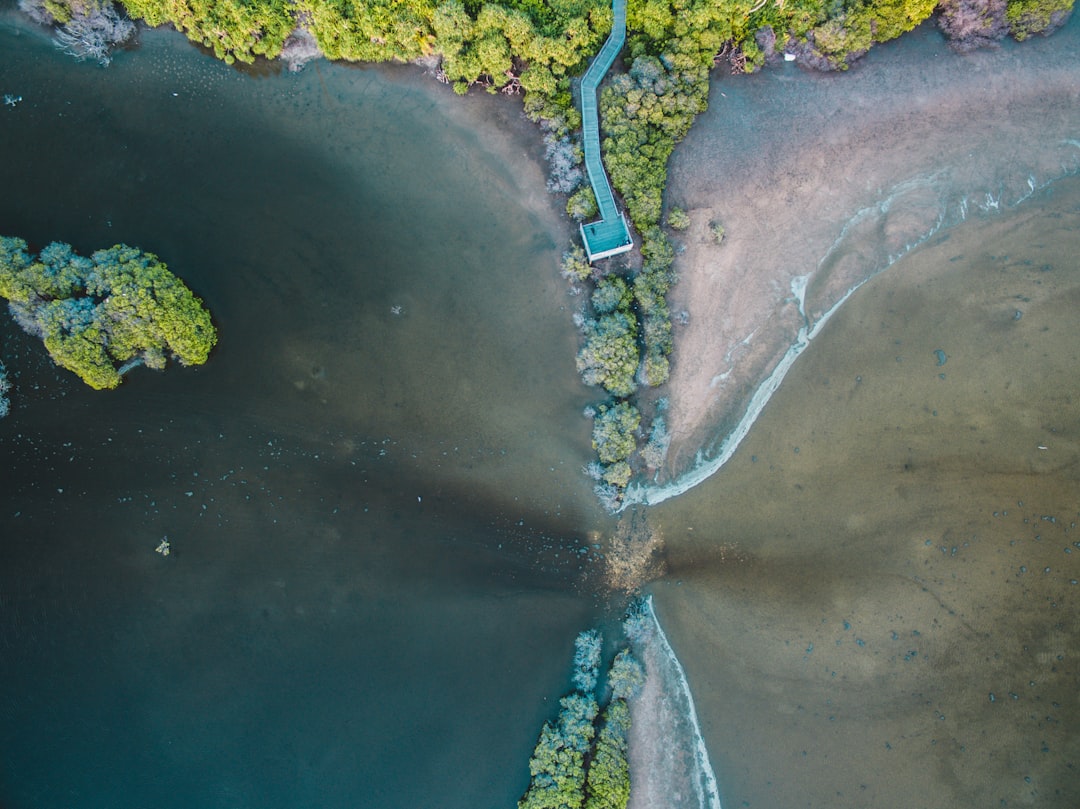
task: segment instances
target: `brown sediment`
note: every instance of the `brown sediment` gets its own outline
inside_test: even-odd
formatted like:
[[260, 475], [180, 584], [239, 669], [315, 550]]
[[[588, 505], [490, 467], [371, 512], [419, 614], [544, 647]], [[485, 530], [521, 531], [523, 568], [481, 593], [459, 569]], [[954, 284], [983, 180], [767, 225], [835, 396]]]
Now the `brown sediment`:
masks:
[[[1080, 25], [1075, 21], [1050, 39], [958, 57], [930, 30], [876, 51], [849, 75], [811, 76], [790, 66], [714, 84], [711, 106], [674, 158], [668, 201], [691, 212], [691, 227], [681, 235], [672, 311], [689, 315], [678, 329], [667, 420], [673, 436], [667, 476], [672, 488], [739, 423], [750, 399], [799, 337], [852, 288], [922, 242], [923, 246], [843, 304], [813, 347], [800, 357], [732, 461], [711, 480], [650, 512], [664, 528], [668, 577], [653, 587], [667, 632], [689, 677], [725, 806], [973, 806], [1040, 802], [1077, 806], [1077, 761], [1074, 655], [1080, 640], [1074, 621], [1063, 620], [1080, 597], [1077, 535], [1076, 340], [1068, 330], [1079, 299], [1075, 260], [1077, 179], [1051, 186], [1062, 208], [1033, 191], [1080, 166]], [[654, 681], [638, 714], [636, 766], [663, 766], [664, 704]], [[718, 246], [709, 231], [713, 221], [724, 226], [727, 238]]]
[[[1079, 805], [1076, 687], [1080, 629], [1073, 617], [1080, 603], [1080, 422], [1075, 383], [1080, 367], [1074, 323], [1080, 300], [1080, 178], [1070, 178], [1010, 213], [967, 223], [916, 252], [853, 295], [797, 364], [732, 461], [710, 481], [651, 512], [664, 525], [669, 577], [653, 588], [664, 626], [688, 674], [725, 805], [830, 807]], [[724, 544], [735, 541], [740, 555], [725, 558]]]
[[[851, 289], [942, 226], [1013, 204], [1038, 186], [1080, 168], [1080, 63], [1075, 59], [1080, 27], [1074, 22], [1049, 40], [961, 56], [952, 52], [935, 31], [924, 29], [877, 51], [849, 74], [810, 75], [791, 65], [772, 67], [759, 76], [716, 79], [710, 105], [673, 159], [668, 201], [689, 211], [692, 227], [677, 236], [679, 282], [673, 290], [672, 311], [688, 315], [677, 331], [667, 419], [673, 438], [667, 466], [668, 481], [695, 466], [699, 450], [710, 456], [743, 415], [750, 398], [796, 340], [800, 327], [812, 325]], [[804, 312], [791, 284], [804, 276], [807, 282]], [[709, 230], [713, 221], [724, 226], [727, 237], [718, 245]]]
[[609, 543], [604, 558], [604, 574], [606, 586], [612, 591], [628, 594], [638, 593], [645, 584], [662, 576], [664, 572], [662, 532], [649, 523], [646, 510], [632, 509], [623, 514]]

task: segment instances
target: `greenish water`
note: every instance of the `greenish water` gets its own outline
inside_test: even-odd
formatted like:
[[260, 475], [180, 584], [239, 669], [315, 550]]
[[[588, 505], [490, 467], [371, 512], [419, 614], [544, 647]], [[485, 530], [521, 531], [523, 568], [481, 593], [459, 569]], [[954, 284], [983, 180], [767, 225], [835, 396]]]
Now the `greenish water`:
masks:
[[[607, 524], [579, 470], [589, 457], [586, 392], [573, 369], [575, 339], [556, 262], [567, 230], [545, 192], [534, 137], [507, 107], [484, 97], [461, 104], [448, 89], [413, 71], [313, 66], [298, 76], [249, 77], [201, 55], [179, 36], [144, 32], [141, 47], [104, 70], [60, 56], [42, 35], [8, 15], [0, 19], [0, 91], [24, 98], [0, 111], [0, 231], [41, 245], [59, 238], [85, 252], [123, 240], [157, 253], [207, 302], [220, 329], [220, 347], [202, 369], [136, 370], [118, 391], [98, 394], [52, 366], [41, 347], [8, 321], [0, 325], [0, 350], [15, 383], [12, 414], [0, 424], [0, 804], [6, 806], [493, 806], [513, 804], [528, 782], [527, 761], [538, 731], [567, 682], [572, 640], [604, 607], [592, 594], [595, 556], [582, 531]], [[174, 552], [166, 559], [153, 551], [167, 534]]]

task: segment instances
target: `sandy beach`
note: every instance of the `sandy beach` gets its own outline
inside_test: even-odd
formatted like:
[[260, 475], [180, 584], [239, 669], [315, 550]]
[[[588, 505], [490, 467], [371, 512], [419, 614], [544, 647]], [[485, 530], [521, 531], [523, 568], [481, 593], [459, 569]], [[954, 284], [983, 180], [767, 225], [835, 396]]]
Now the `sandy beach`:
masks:
[[710, 762], [686, 676], [659, 623], [650, 598], [645, 599], [639, 631], [633, 639], [633, 651], [645, 668], [646, 678], [642, 692], [630, 701], [631, 725], [628, 750], [631, 779], [631, 794], [627, 809], [721, 809], [718, 787]]
[[[963, 56], [952, 53], [936, 29], [927, 25], [896, 42], [881, 46], [846, 74], [810, 74], [790, 64], [778, 64], [753, 77], [715, 78], [708, 112], [701, 116], [673, 158], [667, 202], [689, 210], [692, 226], [677, 237], [679, 282], [674, 290], [672, 310], [689, 316], [676, 334], [668, 423], [674, 437], [663, 482], [669, 485], [642, 498], [652, 503], [687, 488], [686, 472], [723, 453], [725, 440], [744, 417], [751, 398], [782, 360], [844, 295], [936, 232], [972, 216], [1008, 208], [1055, 179], [1080, 169], [1080, 25], [1075, 19], [1054, 36]], [[727, 237], [717, 246], [708, 228], [713, 221], [724, 225]]]

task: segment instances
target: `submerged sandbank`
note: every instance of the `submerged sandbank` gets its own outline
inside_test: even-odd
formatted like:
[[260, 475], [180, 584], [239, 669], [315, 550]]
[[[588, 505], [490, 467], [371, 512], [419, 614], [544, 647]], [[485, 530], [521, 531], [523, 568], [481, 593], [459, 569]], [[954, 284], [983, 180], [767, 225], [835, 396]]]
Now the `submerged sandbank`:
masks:
[[[791, 65], [772, 66], [757, 76], [715, 79], [710, 106], [673, 158], [668, 202], [690, 211], [692, 227], [677, 238], [679, 282], [673, 294], [673, 312], [686, 311], [688, 322], [677, 331], [668, 420], [673, 438], [666, 469], [656, 485], [633, 488], [626, 502], [657, 503], [696, 485], [727, 461], [803, 349], [853, 290], [936, 233], [976, 215], [989, 215], [1022, 203], [1039, 189], [1080, 169], [1080, 26], [1075, 19], [1052, 38], [961, 56], [951, 52], [935, 29], [926, 27], [875, 51], [849, 74], [811, 75]], [[720, 246], [710, 237], [710, 222], [723, 224], [728, 236]]]
[[647, 677], [643, 692], [630, 703], [632, 722], [629, 740], [629, 752], [632, 784], [629, 809], [721, 809], [718, 786], [707, 752], [687, 678], [662, 629], [649, 595], [643, 605], [645, 619], [642, 634], [634, 639], [635, 652], [645, 665]]

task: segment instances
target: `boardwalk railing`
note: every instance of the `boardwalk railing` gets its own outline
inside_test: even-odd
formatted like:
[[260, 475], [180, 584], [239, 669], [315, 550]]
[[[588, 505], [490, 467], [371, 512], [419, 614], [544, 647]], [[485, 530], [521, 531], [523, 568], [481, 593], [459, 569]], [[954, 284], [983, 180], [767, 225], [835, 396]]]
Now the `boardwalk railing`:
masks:
[[585, 162], [589, 179], [596, 199], [600, 220], [581, 226], [582, 239], [590, 262], [628, 251], [634, 246], [624, 217], [618, 209], [601, 159], [598, 114], [598, 87], [624, 45], [626, 22], [626, 0], [613, 0], [613, 26], [608, 38], [584, 75], [581, 85], [581, 97]]

